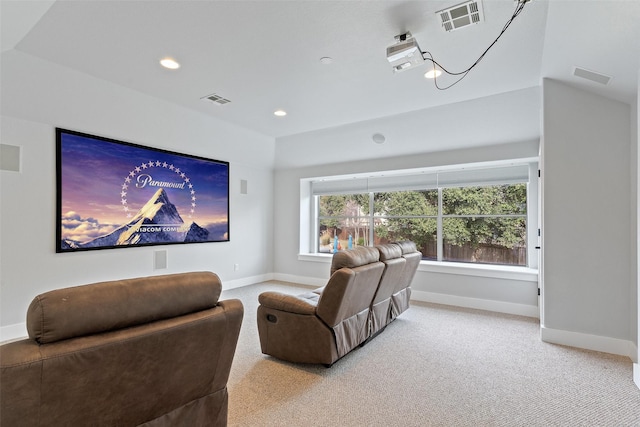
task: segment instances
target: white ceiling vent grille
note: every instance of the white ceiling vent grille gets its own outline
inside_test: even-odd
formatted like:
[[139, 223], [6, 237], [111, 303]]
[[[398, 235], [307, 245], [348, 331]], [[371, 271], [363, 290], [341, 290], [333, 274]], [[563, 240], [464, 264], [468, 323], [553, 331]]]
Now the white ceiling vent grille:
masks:
[[480, 0], [473, 0], [436, 12], [441, 18], [443, 27], [447, 32], [459, 29], [467, 26], [481, 22], [484, 20], [482, 5]]
[[208, 101], [212, 102], [218, 105], [222, 105], [230, 103], [231, 101], [217, 94], [211, 94], [201, 98], [201, 100]]
[[574, 76], [586, 79], [599, 84], [606, 85], [609, 83], [612, 77], [607, 75], [602, 74], [597, 72], [578, 67], [574, 67], [573, 74]]

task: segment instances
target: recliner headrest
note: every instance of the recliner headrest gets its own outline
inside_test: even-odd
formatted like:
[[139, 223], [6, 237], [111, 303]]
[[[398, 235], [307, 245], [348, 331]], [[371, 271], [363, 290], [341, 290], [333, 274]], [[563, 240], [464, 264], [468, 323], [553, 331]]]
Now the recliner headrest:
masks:
[[401, 241], [399, 242], [395, 242], [402, 250], [402, 254], [406, 254], [416, 252], [418, 252], [415, 242], [409, 241]]
[[377, 245], [376, 248], [380, 253], [380, 261], [385, 261], [396, 258], [400, 258], [402, 255], [402, 249], [398, 244], [390, 243], [392, 244]]
[[336, 271], [345, 267], [352, 268], [380, 261], [379, 260], [380, 254], [378, 250], [372, 247], [365, 247], [361, 246], [350, 250], [337, 252], [333, 255], [331, 269], [331, 276]]
[[217, 306], [222, 286], [218, 276], [211, 272], [192, 272], [186, 273], [104, 282], [55, 290], [36, 296], [28, 308], [26, 323], [29, 337], [42, 344], [129, 327], [208, 309]]

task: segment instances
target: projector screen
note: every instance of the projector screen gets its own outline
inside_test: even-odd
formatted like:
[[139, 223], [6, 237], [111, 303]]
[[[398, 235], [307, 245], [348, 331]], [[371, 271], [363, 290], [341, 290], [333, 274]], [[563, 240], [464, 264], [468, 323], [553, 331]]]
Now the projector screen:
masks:
[[56, 253], [98, 249], [229, 241], [229, 162], [173, 152], [73, 131], [56, 128], [57, 176]]

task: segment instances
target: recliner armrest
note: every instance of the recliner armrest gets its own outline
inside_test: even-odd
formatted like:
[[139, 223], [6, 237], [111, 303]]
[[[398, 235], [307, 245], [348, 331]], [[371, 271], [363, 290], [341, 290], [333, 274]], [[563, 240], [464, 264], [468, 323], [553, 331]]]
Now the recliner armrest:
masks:
[[313, 315], [316, 311], [316, 305], [315, 301], [309, 300], [296, 296], [280, 293], [281, 292], [268, 291], [260, 294], [258, 298], [261, 305], [265, 307], [292, 313], [308, 315]]

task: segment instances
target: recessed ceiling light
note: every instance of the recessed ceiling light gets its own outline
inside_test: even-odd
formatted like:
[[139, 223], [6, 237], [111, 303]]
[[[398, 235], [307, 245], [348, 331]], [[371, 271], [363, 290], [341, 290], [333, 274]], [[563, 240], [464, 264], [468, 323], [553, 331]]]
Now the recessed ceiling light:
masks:
[[323, 64], [327, 65], [332, 63], [333, 61], [334, 60], [330, 57], [322, 57], [321, 59], [320, 57], [320, 62]]
[[180, 64], [176, 61], [174, 59], [170, 58], [167, 57], [160, 60], [160, 64], [164, 67], [170, 69], [176, 69], [180, 68]]
[[431, 69], [424, 74], [425, 78], [432, 79], [440, 76], [442, 73], [440, 70], [436, 69]]
[[287, 112], [281, 109], [274, 111], [274, 115], [279, 116], [277, 117], [282, 117], [287, 115]]

